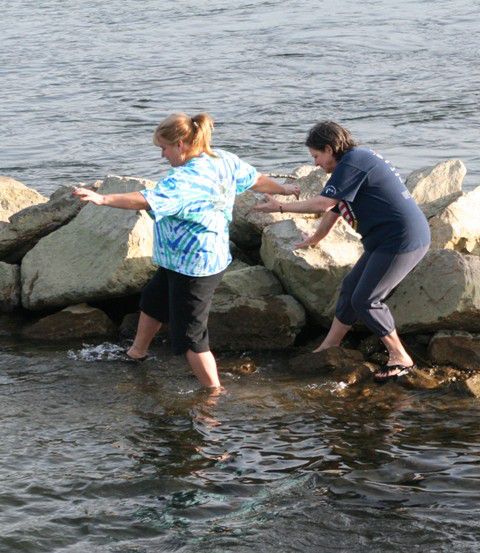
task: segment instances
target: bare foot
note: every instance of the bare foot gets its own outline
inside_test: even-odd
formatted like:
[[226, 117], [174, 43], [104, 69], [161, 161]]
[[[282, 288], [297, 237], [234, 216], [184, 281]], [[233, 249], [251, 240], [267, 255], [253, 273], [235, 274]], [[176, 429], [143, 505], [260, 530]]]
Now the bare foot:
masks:
[[317, 348], [312, 351], [312, 353], [317, 353], [330, 348], [333, 347], [337, 347], [340, 345], [338, 344], [327, 344], [324, 342], [317, 347]]

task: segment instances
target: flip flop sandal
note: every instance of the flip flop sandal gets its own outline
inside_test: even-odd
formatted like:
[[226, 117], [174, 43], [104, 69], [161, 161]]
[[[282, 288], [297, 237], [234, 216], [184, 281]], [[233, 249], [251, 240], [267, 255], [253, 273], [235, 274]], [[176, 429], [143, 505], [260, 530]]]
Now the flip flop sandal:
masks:
[[148, 355], [138, 358], [134, 358], [130, 356], [127, 354], [127, 350], [125, 350], [122, 354], [121, 361], [129, 362], [134, 363], [141, 363], [147, 360], [149, 357]]
[[[408, 367], [400, 364], [395, 364], [393, 365], [384, 365], [374, 373], [374, 381], [378, 383], [384, 383], [390, 380], [396, 380], [399, 376], [403, 376], [407, 374], [412, 369], [416, 368], [415, 363]], [[393, 372], [395, 374], [388, 374]]]

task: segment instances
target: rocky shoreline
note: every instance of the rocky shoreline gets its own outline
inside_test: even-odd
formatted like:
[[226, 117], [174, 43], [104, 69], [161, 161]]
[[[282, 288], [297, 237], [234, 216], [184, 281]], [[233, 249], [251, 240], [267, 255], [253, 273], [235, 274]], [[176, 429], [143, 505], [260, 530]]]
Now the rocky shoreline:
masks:
[[[151, 262], [153, 222], [145, 212], [108, 209], [82, 203], [72, 195], [71, 186], [62, 186], [49, 199], [9, 177], [0, 177], [0, 313], [0, 334], [16, 336], [31, 340], [51, 341], [129, 336], [135, 327], [138, 295], [155, 270]], [[247, 192], [237, 197], [231, 231], [233, 261], [214, 297], [209, 326], [213, 351], [289, 350], [291, 371], [321, 373], [352, 386], [369, 379], [384, 355], [380, 342], [359, 325], [349, 341], [355, 348], [333, 348], [319, 354], [310, 354], [312, 338], [316, 342], [330, 324], [341, 280], [363, 252], [359, 237], [342, 220], [316, 248], [293, 250], [302, 233], [311, 233], [318, 222], [316, 216], [251, 212], [251, 207], [261, 199], [259, 194]], [[418, 389], [453, 388], [480, 398], [480, 201], [480, 186], [467, 193], [461, 191], [466, 168], [460, 160], [450, 160], [413, 172], [405, 182], [427, 217], [432, 231], [432, 247], [424, 259], [387, 299], [396, 319], [398, 330], [407, 342], [421, 368], [400, 379], [400, 383]], [[301, 200], [318, 194], [330, 176], [314, 166], [301, 166], [289, 177], [301, 186]], [[154, 186], [153, 182], [138, 178], [108, 176], [94, 185], [101, 193], [128, 192]]]

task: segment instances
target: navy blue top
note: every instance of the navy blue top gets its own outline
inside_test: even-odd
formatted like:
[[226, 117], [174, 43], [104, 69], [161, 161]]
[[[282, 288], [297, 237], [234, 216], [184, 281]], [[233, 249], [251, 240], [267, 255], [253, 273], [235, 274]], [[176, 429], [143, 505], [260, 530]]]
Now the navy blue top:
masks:
[[340, 200], [332, 210], [341, 214], [361, 236], [365, 250], [370, 251], [377, 249], [389, 252], [408, 252], [430, 244], [430, 230], [426, 218], [405, 186], [398, 172], [389, 162], [371, 149], [356, 147], [343, 154], [321, 194], [323, 196]]

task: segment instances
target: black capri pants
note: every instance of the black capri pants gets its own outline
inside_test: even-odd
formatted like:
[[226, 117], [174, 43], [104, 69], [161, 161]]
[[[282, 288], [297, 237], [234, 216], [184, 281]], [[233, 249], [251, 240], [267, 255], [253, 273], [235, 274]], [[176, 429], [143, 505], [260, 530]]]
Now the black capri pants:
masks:
[[429, 249], [429, 245], [406, 253], [393, 253], [375, 250], [371, 252], [366, 251], [343, 280], [338, 301], [337, 302], [335, 316], [341, 323], [352, 326], [359, 319], [376, 335], [382, 337], [391, 333], [395, 328], [395, 323], [389, 308], [384, 302], [388, 295], [420, 261]]
[[224, 271], [216, 274], [202, 277], [187, 276], [161, 267], [157, 271], [150, 282], [146, 285], [141, 294], [140, 307], [141, 311], [160, 322], [169, 324], [169, 332], [173, 353], [179, 355], [191, 350], [196, 353], [209, 352], [209, 340], [207, 324], [210, 307], [215, 290], [222, 278]]

